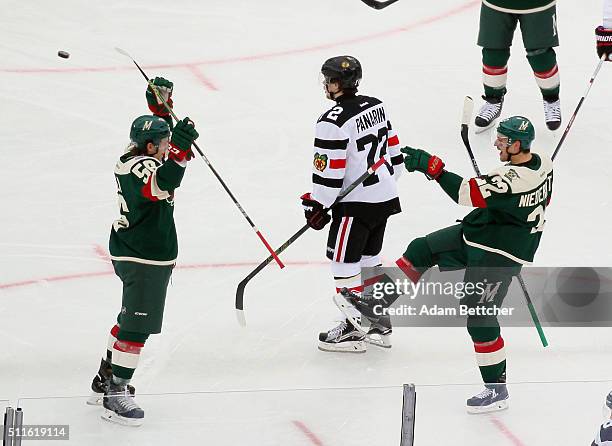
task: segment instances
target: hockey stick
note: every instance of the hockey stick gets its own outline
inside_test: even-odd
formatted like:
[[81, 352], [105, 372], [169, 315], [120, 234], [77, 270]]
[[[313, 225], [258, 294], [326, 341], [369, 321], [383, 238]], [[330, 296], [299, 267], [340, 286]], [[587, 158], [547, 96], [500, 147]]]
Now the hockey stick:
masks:
[[379, 2], [381, 1], [371, 0], [362, 0], [363, 4], [364, 3], [368, 6], [377, 10], [380, 10], [385, 8], [398, 1], [399, 0], [390, 0]]
[[[465, 96], [464, 105], [462, 116], [461, 129], [461, 136], [477, 176], [480, 177], [481, 173], [476, 161], [470, 144], [468, 135], [469, 123], [471, 119], [473, 107], [473, 99], [469, 96]], [[538, 333], [543, 346], [547, 347], [548, 343], [540, 322], [539, 318], [533, 304], [522, 276], [518, 273], [517, 278], [523, 293], [531, 316]]]
[[[272, 261], [273, 257], [271, 255], [261, 263], [238, 284], [235, 303], [236, 313], [237, 320], [242, 327], [246, 326], [246, 321], [244, 313], [244, 294], [245, 288], [249, 281], [263, 269]], [[386, 162], [383, 156], [356, 180], [347, 187], [347, 189], [340, 193], [334, 202], [326, 211], [330, 209], [380, 168]], [[307, 224], [302, 227], [275, 251], [277, 255], [281, 253], [303, 234], [311, 227]]]
[[606, 59], [606, 55], [602, 55], [596, 68], [590, 80], [587, 88], [585, 92], [579, 101], [577, 106], [567, 126], [552, 155], [551, 160], [555, 161], [554, 160], [558, 153], [577, 115], [577, 114], [586, 98], [601, 68], [603, 63]]
[[[198, 145], [194, 141], [193, 145], [201, 157], [225, 190], [232, 200], [266, 248], [270, 252], [272, 257], [277, 263], [281, 269], [285, 267], [265, 238], [254, 224], [254, 223], [238, 201], [227, 185], [210, 162]], [[157, 88], [132, 56], [123, 49], [115, 47], [115, 50], [122, 55], [126, 56], [133, 62], [145, 79], [157, 98], [159, 102], [163, 103], [166, 108], [177, 123], [179, 120], [173, 110], [162, 97]]]

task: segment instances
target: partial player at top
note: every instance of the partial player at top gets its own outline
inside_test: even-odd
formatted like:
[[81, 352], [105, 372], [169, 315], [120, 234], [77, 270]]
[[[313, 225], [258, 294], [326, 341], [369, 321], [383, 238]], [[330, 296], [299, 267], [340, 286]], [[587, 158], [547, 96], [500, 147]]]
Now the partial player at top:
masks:
[[527, 59], [534, 73], [536, 82], [542, 94], [546, 125], [551, 130], [557, 130], [561, 124], [561, 109], [559, 96], [560, 80], [554, 47], [559, 45], [556, 10], [556, 0], [482, 0], [478, 40], [478, 45], [482, 47], [483, 80], [484, 88], [484, 103], [475, 119], [477, 131], [484, 131], [492, 126], [501, 113], [505, 95], [507, 91], [506, 84], [508, 69], [507, 63], [510, 56], [510, 49], [517, 24], [520, 23], [523, 42], [526, 52]]

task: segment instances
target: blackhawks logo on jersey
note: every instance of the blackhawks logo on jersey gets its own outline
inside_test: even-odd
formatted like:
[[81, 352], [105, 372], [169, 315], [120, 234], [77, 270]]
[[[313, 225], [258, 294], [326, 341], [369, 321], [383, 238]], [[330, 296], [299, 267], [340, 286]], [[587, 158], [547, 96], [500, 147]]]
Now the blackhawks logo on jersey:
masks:
[[318, 153], [315, 153], [314, 158], [313, 164], [316, 169], [321, 172], [323, 172], [326, 168], [328, 164], [328, 159], [327, 155], [322, 155]]

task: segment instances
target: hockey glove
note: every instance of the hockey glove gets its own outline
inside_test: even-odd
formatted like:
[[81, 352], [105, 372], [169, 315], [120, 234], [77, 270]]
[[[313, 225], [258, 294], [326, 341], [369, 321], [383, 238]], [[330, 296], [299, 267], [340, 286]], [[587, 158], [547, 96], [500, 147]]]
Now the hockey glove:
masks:
[[598, 26], [595, 30], [596, 38], [596, 45], [597, 53], [600, 58], [605, 54], [605, 60], [612, 61], [611, 57], [612, 55], [612, 29], [607, 29], [602, 26]]
[[178, 121], [172, 132], [172, 134], [168, 151], [168, 158], [176, 161], [180, 163], [184, 161], [189, 161], [193, 156], [191, 149], [193, 142], [198, 138], [199, 134], [194, 128], [194, 124], [190, 119], [186, 117], [182, 121]]
[[311, 198], [311, 193], [305, 193], [299, 198], [301, 198], [307, 224], [312, 228], [316, 230], [321, 230], [328, 224], [331, 219], [327, 212], [324, 208], [322, 204]]
[[425, 151], [420, 149], [416, 149], [409, 147], [404, 147], [399, 150], [405, 155], [404, 162], [406, 168], [409, 172], [418, 171], [424, 173], [429, 180], [435, 180], [443, 173], [445, 164], [440, 158]]
[[[166, 117], [170, 115], [163, 102], [159, 100], [157, 96], [153, 91], [149, 85], [146, 91], [146, 97], [149, 109], [155, 115], [161, 117]], [[162, 77], [157, 77], [152, 81], [163, 100], [172, 108], [173, 106], [172, 95], [173, 87], [173, 83]]]

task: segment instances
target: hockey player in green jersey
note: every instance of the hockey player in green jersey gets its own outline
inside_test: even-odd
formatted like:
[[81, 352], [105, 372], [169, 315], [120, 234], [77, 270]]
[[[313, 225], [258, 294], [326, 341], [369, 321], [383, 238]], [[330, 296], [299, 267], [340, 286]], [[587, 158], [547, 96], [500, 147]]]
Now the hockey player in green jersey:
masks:
[[556, 12], [556, 0], [482, 0], [478, 40], [478, 45], [482, 47], [483, 78], [484, 90], [484, 103], [475, 119], [475, 124], [481, 131], [490, 127], [496, 119], [500, 116], [506, 91], [506, 82], [508, 70], [507, 63], [510, 56], [510, 49], [517, 24], [520, 23], [522, 38], [528, 61], [534, 73], [535, 79], [543, 98], [546, 125], [551, 130], [557, 130], [561, 124], [561, 109], [559, 97], [560, 81], [555, 52], [553, 48], [559, 45]]
[[[522, 265], [531, 263], [538, 247], [544, 226], [544, 213], [551, 197], [553, 178], [552, 161], [548, 157], [531, 152], [530, 148], [535, 136], [534, 127], [527, 118], [516, 116], [499, 122], [495, 144], [501, 161], [508, 163], [483, 176], [465, 179], [445, 169], [445, 164], [441, 159], [424, 151], [408, 147], [401, 149], [405, 156], [405, 166], [409, 172], [421, 171], [431, 180], [436, 180], [444, 192], [460, 205], [476, 208], [459, 223], [413, 240], [396, 264], [411, 281], [417, 283], [426, 270], [436, 265], [443, 269], [465, 268], [464, 282], [490, 284], [484, 291], [467, 293], [461, 303], [469, 308], [501, 306], [513, 277], [519, 273]], [[480, 316], [476, 314], [467, 317], [467, 328], [473, 342], [481, 375], [486, 387], [484, 391], [467, 401], [467, 410], [472, 413], [481, 413], [507, 408], [508, 393], [505, 385], [506, 373], [506, 359], [499, 325], [496, 316]], [[372, 299], [348, 297], [348, 301], [359, 309], [362, 314], [372, 320]]]
[[[164, 115], [143, 115], [133, 121], [130, 132], [130, 143], [125, 154], [119, 158], [114, 170], [117, 187], [120, 216], [112, 225], [109, 244], [112, 263], [116, 274], [123, 282], [121, 311], [110, 333], [106, 357], [102, 360], [99, 371], [92, 384], [93, 395], [89, 404], [103, 403], [105, 410], [102, 419], [128, 425], [141, 425], [145, 413], [133, 400], [134, 388], [129, 384], [137, 365], [140, 353], [149, 335], [161, 332], [163, 314], [167, 288], [178, 253], [177, 238], [173, 216], [174, 204], [174, 190], [180, 186], [187, 163], [193, 156], [190, 148], [199, 135], [189, 117], [177, 123], [172, 132]], [[168, 85], [171, 93], [172, 83], [158, 77], [154, 82], [163, 89]]]

